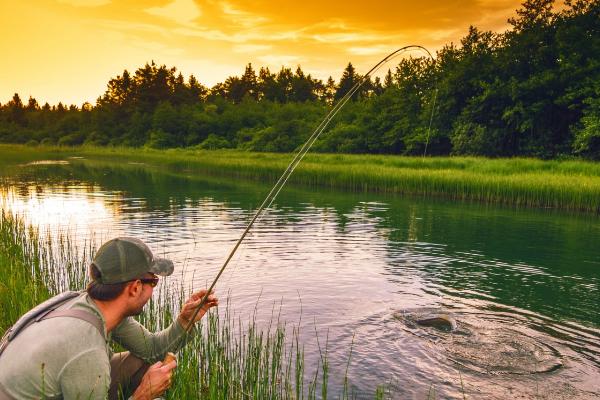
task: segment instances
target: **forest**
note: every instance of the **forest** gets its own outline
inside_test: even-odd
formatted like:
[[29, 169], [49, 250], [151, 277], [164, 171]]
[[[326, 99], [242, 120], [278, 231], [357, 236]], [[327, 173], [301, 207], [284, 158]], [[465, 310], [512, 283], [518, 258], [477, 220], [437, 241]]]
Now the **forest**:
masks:
[[[509, 20], [510, 28], [501, 34], [471, 26], [458, 44], [448, 43], [431, 58], [413, 56], [401, 59], [381, 77], [368, 78], [313, 148], [318, 152], [418, 155], [474, 155], [492, 157], [522, 156], [542, 158], [581, 157], [600, 160], [600, 0], [567, 0], [559, 6], [552, 0], [526, 0]], [[17, 92], [7, 104], [0, 104], [0, 142], [45, 145], [75, 146], [79, 145], [148, 147], [157, 148], [192, 147], [206, 149], [233, 149], [285, 153], [295, 150], [311, 133], [330, 108], [363, 78], [349, 61], [338, 80], [331, 77], [325, 81], [313, 77], [300, 68], [283, 67], [277, 72], [247, 64], [242, 75], [230, 77], [212, 87], [207, 87], [195, 76], [184, 77], [176, 68], [158, 64], [152, 61], [132, 72], [126, 70], [109, 81], [105, 91], [92, 105], [40, 104], [33, 96], [23, 100]]]

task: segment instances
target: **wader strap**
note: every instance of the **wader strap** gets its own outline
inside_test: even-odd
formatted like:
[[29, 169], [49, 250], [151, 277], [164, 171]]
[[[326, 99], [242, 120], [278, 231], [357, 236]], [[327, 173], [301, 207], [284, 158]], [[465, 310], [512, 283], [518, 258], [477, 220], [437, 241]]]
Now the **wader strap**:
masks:
[[0, 400], [16, 400], [9, 396], [8, 394], [1, 384], [0, 385]]
[[101, 319], [97, 316], [91, 313], [82, 310], [72, 309], [67, 309], [65, 310], [55, 310], [51, 312], [44, 316], [41, 320], [60, 317], [70, 317], [86, 321], [97, 329], [100, 333], [103, 338], [105, 336], [104, 329], [104, 325]]

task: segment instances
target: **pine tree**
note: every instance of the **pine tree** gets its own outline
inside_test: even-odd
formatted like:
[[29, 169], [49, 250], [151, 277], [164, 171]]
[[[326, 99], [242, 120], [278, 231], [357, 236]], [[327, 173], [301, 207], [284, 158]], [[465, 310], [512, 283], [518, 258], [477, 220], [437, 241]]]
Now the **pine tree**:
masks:
[[258, 92], [258, 96], [259, 100], [263, 99], [269, 101], [283, 102], [285, 98], [284, 94], [276, 79], [276, 75], [270, 72], [269, 68], [261, 67], [259, 73], [257, 82]]
[[393, 86], [394, 84], [393, 76], [391, 71], [388, 67], [388, 70], [385, 76], [383, 86], [386, 90], [387, 89]]
[[311, 77], [305, 75], [300, 66], [298, 66], [294, 75], [292, 79], [292, 86], [290, 96], [290, 101], [302, 102], [311, 101], [316, 99], [314, 91], [314, 83]]
[[187, 86], [186, 85], [185, 80], [181, 72], [173, 79], [173, 93], [170, 100], [173, 105], [177, 106], [183, 104], [189, 104], [192, 100]]
[[246, 67], [245, 71], [240, 80], [241, 85], [242, 83], [243, 97], [248, 96], [255, 100], [259, 99], [258, 98], [258, 92], [257, 77], [255, 72], [252, 66], [250, 62]]
[[200, 101], [204, 101], [208, 92], [207, 88], [203, 85], [196, 79], [194, 75], [190, 75], [188, 82], [189, 92], [190, 90], [190, 95], [194, 102]]
[[112, 104], [122, 106], [126, 104], [132, 97], [135, 83], [132, 79], [130, 74], [127, 70], [123, 70], [123, 75], [109, 80], [106, 91], [99, 101], [99, 104], [104, 105]]
[[246, 95], [246, 91], [244, 85], [241, 81], [241, 79], [236, 76], [232, 76], [227, 78], [223, 84], [223, 91], [224, 97], [236, 104], [241, 102], [245, 95]]
[[292, 83], [294, 75], [290, 68], [284, 68], [283, 66], [277, 75], [276, 80], [278, 84], [281, 95], [281, 102], [288, 102], [291, 96], [292, 87]]
[[375, 78], [371, 84], [371, 89], [372, 95], [378, 96], [382, 94], [384, 90], [383, 86], [379, 77], [375, 77]]
[[343, 73], [339, 83], [338, 88], [335, 94], [335, 99], [338, 100], [345, 96], [351, 89], [360, 79], [360, 76], [356, 74], [354, 66], [349, 62]]
[[39, 110], [39, 105], [36, 99], [31, 96], [29, 98], [27, 108], [26, 106], [27, 111], [35, 111]]
[[327, 105], [332, 105], [335, 99], [335, 95], [337, 91], [337, 86], [335, 82], [331, 76], [330, 75], [325, 85], [324, 94], [324, 99]]
[[13, 96], [11, 101], [9, 101], [8, 105], [13, 108], [16, 109], [21, 109], [23, 108], [23, 104], [18, 93], [15, 93]]
[[25, 123], [24, 113], [25, 109], [18, 93], [15, 93], [13, 96], [11, 101], [9, 101], [8, 106], [10, 118], [11, 121], [20, 125], [24, 125]]

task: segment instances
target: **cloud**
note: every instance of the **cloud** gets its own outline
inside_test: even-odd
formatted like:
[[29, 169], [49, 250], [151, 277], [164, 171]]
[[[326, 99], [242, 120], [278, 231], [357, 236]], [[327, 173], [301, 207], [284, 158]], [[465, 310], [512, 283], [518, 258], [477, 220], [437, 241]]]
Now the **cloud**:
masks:
[[300, 61], [300, 57], [293, 55], [266, 55], [257, 57], [259, 60], [270, 66], [274, 66], [279, 67], [284, 66], [288, 67]]
[[283, 41], [297, 39], [299, 36], [297, 32], [289, 31], [271, 33], [260, 29], [239, 31], [230, 33], [217, 29], [193, 28], [177, 28], [172, 31], [173, 33], [185, 36], [198, 37], [209, 40], [217, 41], [221, 41], [233, 43], [246, 43], [252, 41], [259, 41], [264, 42], [265, 40], [274, 41]]
[[184, 54], [184, 50], [180, 48], [173, 47], [157, 42], [143, 41], [145, 42], [140, 42], [136, 43], [137, 47], [146, 50], [150, 54], [158, 54], [175, 56]]
[[163, 7], [155, 7], [144, 9], [147, 13], [168, 19], [182, 25], [190, 25], [203, 14], [197, 4], [192, 0], [176, 0], [171, 3]]
[[268, 18], [260, 15], [241, 10], [235, 7], [231, 4], [226, 2], [221, 3], [222, 11], [227, 17], [230, 21], [239, 26], [247, 28], [254, 27], [260, 24], [267, 22]]
[[398, 32], [390, 32], [367, 29], [362, 29], [358, 27], [341, 20], [336, 19], [308, 26], [302, 30], [302, 38], [305, 40], [311, 40], [322, 43], [337, 44], [352, 44], [357, 45], [369, 43], [398, 42], [405, 39], [405, 34]]
[[216, 29], [192, 28], [175, 28], [173, 33], [185, 36], [196, 37], [202, 38], [211, 41], [220, 41], [234, 43], [245, 43], [254, 39], [264, 38], [264, 36], [258, 36], [247, 32], [241, 33], [233, 33], [229, 34], [223, 31]]
[[111, 0], [57, 0], [61, 3], [68, 4], [73, 6], [82, 7], [95, 7], [105, 5], [111, 3]]
[[257, 52], [264, 51], [271, 49], [272, 47], [271, 45], [257, 44], [238, 44], [233, 47], [233, 51], [239, 53], [253, 53]]
[[463, 32], [461, 29], [446, 29], [444, 30], [436, 30], [422, 31], [419, 36], [427, 38], [435, 42], [448, 42], [454, 38], [460, 37]]
[[331, 43], [346, 43], [364, 41], [370, 41], [379, 39], [376, 35], [365, 35], [360, 33], [346, 32], [333, 32], [329, 33], [324, 33], [311, 35], [313, 39], [320, 42]]
[[364, 46], [366, 47], [357, 46], [348, 48], [347, 51], [350, 54], [359, 56], [382, 55], [382, 56], [387, 54], [394, 50], [396, 50], [387, 45], [378, 45], [374, 46]]
[[167, 29], [161, 26], [153, 24], [148, 23], [136, 22], [131, 22], [119, 20], [98, 20], [97, 25], [101, 27], [110, 32], [117, 32], [121, 33], [126, 32], [136, 32], [155, 33], [165, 35], [169, 32]]
[[232, 41], [230, 36], [221, 31], [217, 30], [206, 29], [198, 28], [174, 28], [173, 33], [184, 36], [198, 37], [210, 40]]

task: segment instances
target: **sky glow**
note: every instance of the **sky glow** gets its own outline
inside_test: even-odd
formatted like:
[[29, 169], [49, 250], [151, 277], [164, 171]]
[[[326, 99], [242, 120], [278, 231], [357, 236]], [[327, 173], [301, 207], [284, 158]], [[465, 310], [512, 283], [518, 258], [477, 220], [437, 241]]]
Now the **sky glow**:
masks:
[[0, 103], [6, 103], [16, 91], [24, 101], [32, 94], [39, 102], [81, 104], [85, 101], [93, 103], [104, 91], [108, 80], [126, 69], [132, 71], [150, 61], [177, 67], [186, 77], [193, 73], [204, 85], [212, 86], [232, 75], [240, 75], [249, 61], [254, 67], [267, 66], [274, 72], [284, 65], [293, 69], [300, 64], [304, 71], [324, 80], [331, 75], [337, 80], [348, 61], [353, 62], [359, 73], [367, 70], [382, 57], [397, 48], [410, 44], [420, 44], [434, 52], [450, 42], [458, 42], [470, 25], [502, 32], [508, 27], [507, 20], [519, 6], [519, 1], [512, 0], [384, 1], [377, 2], [347, 1], [281, 1], [143, 0], [42, 0], [14, 1], [0, 0], [0, 50], [4, 60], [0, 69]]

